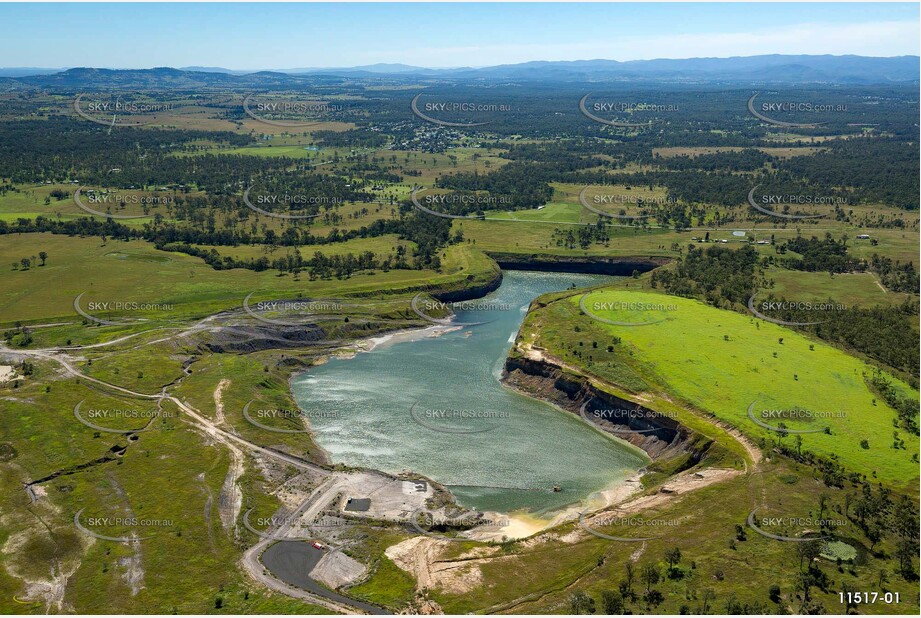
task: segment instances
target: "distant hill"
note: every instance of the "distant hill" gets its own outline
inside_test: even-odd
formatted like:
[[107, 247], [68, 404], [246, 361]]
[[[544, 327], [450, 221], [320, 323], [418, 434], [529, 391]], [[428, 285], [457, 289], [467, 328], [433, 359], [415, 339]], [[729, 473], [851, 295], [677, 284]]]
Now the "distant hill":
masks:
[[242, 71], [229, 69], [221, 67], [186, 66], [179, 69], [183, 71], [194, 72], [217, 73], [234, 74], [245, 74], [251, 71]]
[[103, 88], [127, 88], [142, 89], [153, 88], [176, 89], [189, 89], [213, 87], [262, 87], [283, 85], [297, 78], [281, 73], [263, 72], [246, 75], [237, 75], [221, 72], [193, 71], [164, 67], [133, 70], [120, 69], [74, 68], [48, 75], [36, 75], [20, 78], [16, 80], [24, 85], [42, 87], [68, 89]]
[[4, 67], [0, 69], [0, 77], [21, 77], [33, 75], [43, 75], [57, 73], [64, 69], [58, 68], [47, 68], [25, 67]]
[[303, 74], [326, 73], [344, 74], [359, 73], [393, 75], [397, 74], [416, 73], [430, 73], [436, 70], [426, 68], [402, 64], [395, 64], [379, 63], [377, 64], [351, 67], [333, 68], [309, 68], [287, 69], [278, 71], [290, 74]]
[[746, 57], [640, 60], [623, 62], [611, 60], [540, 61], [478, 68], [431, 69], [401, 64], [377, 64], [345, 68], [310, 68], [249, 72], [214, 67], [158, 68], [134, 70], [89, 68], [75, 68], [62, 71], [21, 68], [0, 69], [0, 77], [26, 86], [70, 88], [113, 88], [279, 87], [309, 83], [310, 76], [339, 77], [350, 79], [366, 77], [405, 79], [412, 76], [453, 79], [590, 82], [692, 83], [740, 85], [824, 85], [918, 84], [921, 62], [918, 56], [880, 57], [816, 55], [763, 55]]
[[762, 83], [829, 83], [846, 84], [865, 83], [918, 82], [921, 71], [921, 59], [917, 56], [882, 58], [857, 56], [775, 55], [745, 57], [637, 60], [624, 62], [609, 60], [595, 60], [564, 62], [533, 62], [510, 65], [502, 65], [469, 71], [452, 71], [456, 75], [469, 74], [507, 78], [532, 79], [553, 77], [567, 80], [584, 79], [588, 80], [625, 79], [646, 81]]

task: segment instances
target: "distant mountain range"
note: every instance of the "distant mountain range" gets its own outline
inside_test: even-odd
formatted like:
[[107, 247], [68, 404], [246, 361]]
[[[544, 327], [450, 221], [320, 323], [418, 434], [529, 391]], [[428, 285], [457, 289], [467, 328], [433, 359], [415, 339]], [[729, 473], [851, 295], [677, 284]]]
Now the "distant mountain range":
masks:
[[66, 69], [58, 68], [19, 67], [0, 67], [0, 77], [18, 77], [51, 74], [60, 72]]
[[393, 78], [417, 77], [454, 79], [594, 82], [623, 81], [670, 83], [752, 84], [918, 84], [921, 62], [918, 56], [880, 57], [816, 55], [761, 55], [746, 57], [638, 60], [622, 62], [612, 60], [540, 61], [476, 68], [432, 69], [401, 64], [380, 64], [341, 68], [301, 68], [253, 72], [214, 67], [131, 69], [73, 68], [64, 70], [33, 68], [0, 68], [0, 80], [8, 86], [64, 87], [153, 87], [176, 88], [202, 86], [282, 86], [310, 76], [354, 78], [366, 77]]

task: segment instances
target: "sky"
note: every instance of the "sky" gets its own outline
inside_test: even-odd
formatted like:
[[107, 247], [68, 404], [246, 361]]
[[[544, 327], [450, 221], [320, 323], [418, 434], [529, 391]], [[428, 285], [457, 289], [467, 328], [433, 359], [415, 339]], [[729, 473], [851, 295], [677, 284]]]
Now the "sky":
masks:
[[743, 56], [776, 53], [886, 56], [919, 55], [919, 3], [782, 3], [650, 3], [644, 4], [552, 3], [363, 3], [322, 4], [214, 3], [72, 3], [0, 4], [0, 66], [62, 68], [84, 66], [118, 68], [207, 66], [243, 70], [339, 67], [384, 63], [400, 63], [433, 68], [506, 64], [535, 60], [634, 59]]

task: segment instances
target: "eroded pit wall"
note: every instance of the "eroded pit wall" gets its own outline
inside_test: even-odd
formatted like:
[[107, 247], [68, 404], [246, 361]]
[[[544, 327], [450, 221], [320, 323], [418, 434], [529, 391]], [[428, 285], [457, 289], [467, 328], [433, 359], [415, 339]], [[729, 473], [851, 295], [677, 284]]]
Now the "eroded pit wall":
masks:
[[[547, 401], [579, 416], [584, 404], [586, 417], [592, 419], [597, 427], [640, 448], [653, 459], [670, 458], [690, 452], [692, 432], [674, 419], [596, 388], [587, 378], [570, 373], [549, 361], [525, 358], [513, 352], [506, 361], [503, 380], [508, 385], [528, 395]], [[698, 453], [694, 457], [694, 464], [704, 453]]]
[[630, 276], [635, 272], [644, 273], [670, 262], [669, 258], [651, 256], [617, 257], [595, 256], [564, 256], [535, 254], [531, 255], [496, 252], [486, 252], [502, 269], [591, 274], [600, 274], [616, 276]]

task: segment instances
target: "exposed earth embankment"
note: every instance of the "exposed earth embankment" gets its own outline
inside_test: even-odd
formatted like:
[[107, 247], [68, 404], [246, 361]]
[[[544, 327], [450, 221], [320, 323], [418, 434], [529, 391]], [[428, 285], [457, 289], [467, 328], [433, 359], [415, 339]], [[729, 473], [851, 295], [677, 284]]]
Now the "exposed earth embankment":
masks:
[[533, 397], [542, 399], [582, 417], [600, 429], [626, 441], [641, 449], [653, 459], [669, 458], [692, 452], [691, 463], [697, 463], [705, 450], [698, 445], [691, 447], [693, 433], [674, 419], [638, 404], [602, 390], [586, 377], [569, 372], [545, 357], [530, 358], [513, 351], [506, 362], [503, 380], [506, 384]]
[[595, 256], [560, 256], [545, 254], [527, 254], [489, 252], [488, 254], [502, 269], [610, 275], [615, 276], [630, 276], [635, 272], [644, 273], [670, 262], [668, 258], [653, 256], [635, 256], [617, 257]]

